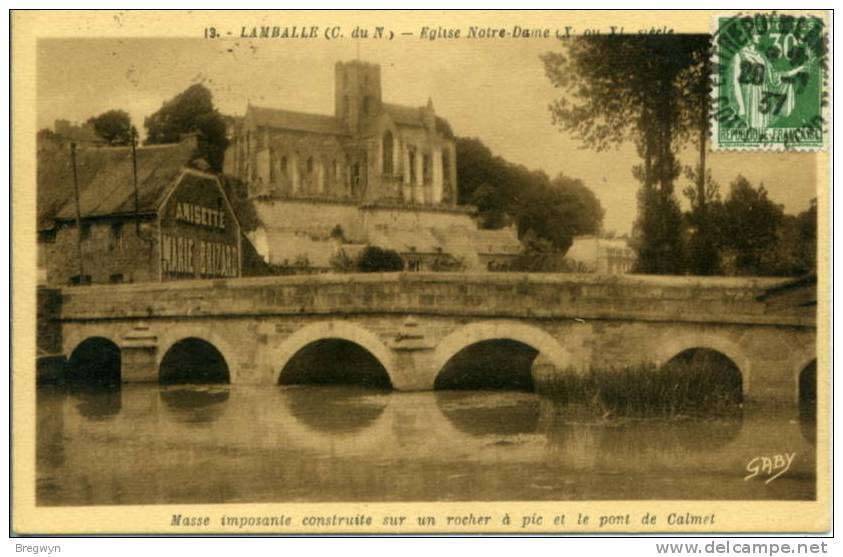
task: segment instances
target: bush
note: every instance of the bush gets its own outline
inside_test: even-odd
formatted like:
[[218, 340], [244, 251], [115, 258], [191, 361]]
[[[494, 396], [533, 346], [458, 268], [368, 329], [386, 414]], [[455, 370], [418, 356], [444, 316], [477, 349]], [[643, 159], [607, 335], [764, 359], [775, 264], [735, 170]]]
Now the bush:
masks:
[[402, 271], [404, 268], [404, 262], [400, 255], [394, 250], [385, 249], [374, 246], [369, 246], [362, 251], [358, 256], [356, 262], [357, 270], [361, 272], [389, 272]]
[[333, 271], [339, 273], [354, 273], [357, 269], [357, 264], [354, 258], [353, 258], [344, 250], [341, 249], [333, 255], [330, 260], [330, 264]]

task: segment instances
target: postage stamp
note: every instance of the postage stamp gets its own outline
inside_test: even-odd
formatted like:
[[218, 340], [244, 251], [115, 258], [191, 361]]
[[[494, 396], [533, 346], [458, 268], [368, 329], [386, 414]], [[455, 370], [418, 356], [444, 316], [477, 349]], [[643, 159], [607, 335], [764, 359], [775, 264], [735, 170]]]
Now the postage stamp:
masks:
[[827, 148], [828, 120], [825, 113], [828, 105], [827, 61], [827, 25], [821, 17], [810, 15], [789, 15], [773, 12], [714, 17], [712, 79], [713, 83], [711, 116], [714, 150], [814, 150]]

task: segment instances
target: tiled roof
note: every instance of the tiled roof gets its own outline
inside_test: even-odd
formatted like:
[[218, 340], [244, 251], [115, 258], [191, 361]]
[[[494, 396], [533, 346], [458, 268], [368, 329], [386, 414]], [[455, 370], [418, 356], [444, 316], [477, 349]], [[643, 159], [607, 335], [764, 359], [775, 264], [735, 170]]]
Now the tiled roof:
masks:
[[[80, 210], [82, 217], [100, 216], [132, 213], [134, 209], [134, 186], [131, 149], [127, 147], [107, 148], [77, 149], [77, 172], [80, 194]], [[39, 230], [51, 227], [53, 219], [75, 219], [75, 206], [72, 165], [69, 148], [39, 150], [37, 175], [38, 225]], [[141, 212], [156, 210], [164, 194], [185, 165], [189, 163], [193, 155], [193, 147], [187, 143], [141, 147], [137, 149], [139, 208]]]
[[423, 128], [424, 124], [420, 107], [413, 107], [389, 103], [382, 103], [383, 109], [388, 114], [397, 125], [413, 126]]
[[332, 116], [299, 112], [273, 108], [259, 107], [250, 105], [248, 110], [257, 126], [265, 126], [273, 128], [293, 130], [324, 134], [346, 135], [348, 131], [342, 121]]

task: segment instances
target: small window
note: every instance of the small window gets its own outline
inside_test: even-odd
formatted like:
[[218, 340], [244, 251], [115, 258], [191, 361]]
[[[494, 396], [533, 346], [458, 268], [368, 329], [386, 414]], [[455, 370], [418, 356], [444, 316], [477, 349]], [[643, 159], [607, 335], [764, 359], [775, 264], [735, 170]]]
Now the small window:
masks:
[[51, 244], [55, 242], [56, 236], [56, 230], [54, 227], [53, 229], [45, 230], [38, 232], [38, 238], [39, 242], [46, 244]]
[[312, 157], [307, 158], [306, 166], [307, 172], [308, 174], [312, 174], [314, 167], [314, 162]]
[[81, 229], [81, 239], [82, 241], [86, 241], [90, 239], [91, 227], [92, 226], [88, 223], [83, 223]]
[[287, 176], [288, 172], [288, 160], [286, 156], [282, 156], [280, 165], [281, 173], [285, 176]]
[[124, 236], [123, 231], [123, 222], [116, 222], [111, 224], [111, 236], [110, 249], [115, 250], [122, 250], [124, 246], [123, 245], [123, 240]]
[[80, 275], [75, 275], [71, 277], [69, 281], [71, 285], [86, 285], [91, 284], [91, 276], [86, 274], [80, 277]]
[[124, 275], [121, 273], [116, 273], [109, 276], [109, 282], [112, 284], [116, 284], [123, 283], [124, 281]]

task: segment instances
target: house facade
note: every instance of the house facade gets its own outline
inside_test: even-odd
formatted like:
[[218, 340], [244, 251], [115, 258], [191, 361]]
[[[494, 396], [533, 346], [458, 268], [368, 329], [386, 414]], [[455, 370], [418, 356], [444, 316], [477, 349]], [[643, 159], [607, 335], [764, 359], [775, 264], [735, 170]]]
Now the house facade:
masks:
[[[196, 146], [194, 138], [190, 137], [181, 143], [137, 148], [137, 193], [135, 189], [131, 147], [76, 149], [76, 170], [79, 193], [79, 227], [77, 223], [77, 201], [74, 193], [72, 159], [65, 149], [39, 153], [39, 206], [38, 257], [41, 282], [52, 285], [141, 282], [241, 276], [241, 229], [239, 221], [218, 176], [202, 169], [193, 158]], [[40, 204], [42, 196], [52, 202]]]

